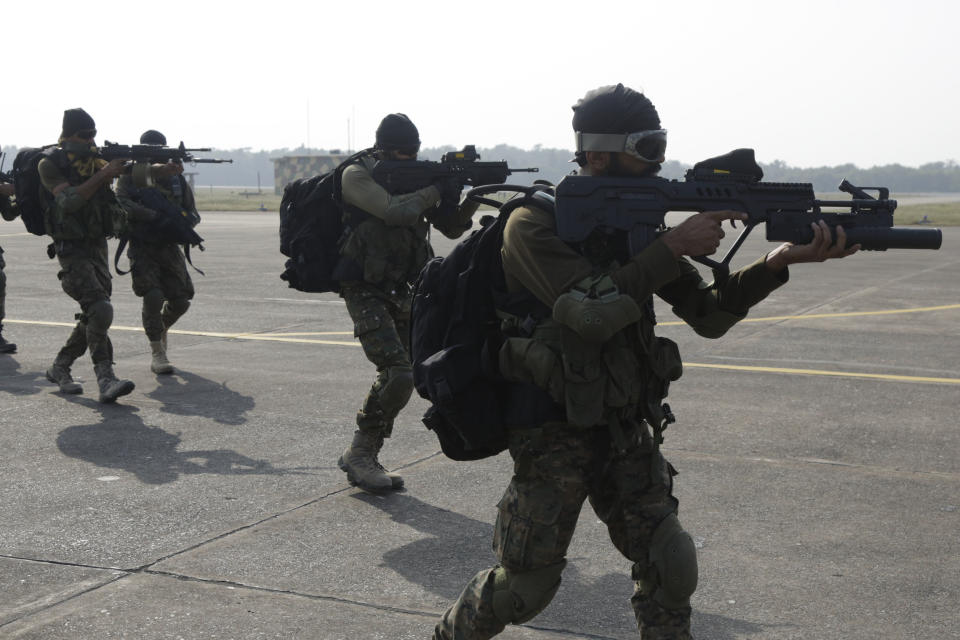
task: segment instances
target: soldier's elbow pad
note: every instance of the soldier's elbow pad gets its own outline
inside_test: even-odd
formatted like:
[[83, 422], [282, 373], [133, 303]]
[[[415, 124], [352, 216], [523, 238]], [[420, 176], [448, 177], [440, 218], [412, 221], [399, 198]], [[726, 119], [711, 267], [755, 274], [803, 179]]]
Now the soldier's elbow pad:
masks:
[[74, 213], [83, 207], [88, 202], [78, 192], [77, 186], [69, 186], [60, 191], [55, 198], [55, 204], [63, 211], [67, 213]]
[[698, 569], [695, 544], [690, 534], [683, 529], [676, 514], [671, 514], [655, 529], [650, 549], [650, 563], [657, 568], [659, 583], [652, 598], [666, 609], [676, 609], [689, 606], [691, 596], [696, 589], [698, 578]]

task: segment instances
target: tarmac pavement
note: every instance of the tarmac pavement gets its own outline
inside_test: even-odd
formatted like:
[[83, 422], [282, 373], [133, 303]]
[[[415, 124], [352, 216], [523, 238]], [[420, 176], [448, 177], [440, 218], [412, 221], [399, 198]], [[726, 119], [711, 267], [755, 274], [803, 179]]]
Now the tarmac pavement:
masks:
[[[469, 464], [448, 461], [419, 419], [427, 404], [416, 396], [401, 415], [380, 459], [406, 479], [406, 491], [375, 497], [349, 486], [335, 461], [352, 436], [353, 418], [375, 374], [355, 339], [345, 307], [336, 296], [299, 293], [282, 282], [275, 213], [206, 213], [199, 229], [208, 251], [193, 251], [197, 298], [169, 336], [172, 376], [155, 376], [128, 276], [114, 278], [116, 373], [138, 385], [115, 405], [99, 405], [92, 365], [86, 355], [73, 366], [85, 393], [63, 397], [43, 374], [71, 329], [76, 306], [59, 288], [56, 263], [45, 257], [46, 239], [24, 234], [18, 222], [0, 225], [8, 285], [4, 335], [19, 346], [0, 363], [0, 638], [61, 639], [388, 639], [429, 638], [436, 620], [475, 573], [494, 564], [491, 543], [495, 507], [513, 468], [507, 454]], [[960, 327], [960, 228], [947, 228], [942, 250], [863, 253], [842, 262], [791, 267], [791, 279], [720, 340], [704, 340], [685, 327], [658, 301], [661, 334], [679, 341], [687, 367], [668, 398], [679, 421], [666, 432], [665, 454], [676, 467], [681, 519], [699, 546], [700, 583], [692, 602], [697, 640], [960, 638]], [[501, 638], [635, 638], [628, 562], [614, 550], [592, 510], [585, 504], [560, 591], [546, 611], [526, 625], [506, 629]], [[753, 236], [733, 263], [743, 265], [773, 246]]]

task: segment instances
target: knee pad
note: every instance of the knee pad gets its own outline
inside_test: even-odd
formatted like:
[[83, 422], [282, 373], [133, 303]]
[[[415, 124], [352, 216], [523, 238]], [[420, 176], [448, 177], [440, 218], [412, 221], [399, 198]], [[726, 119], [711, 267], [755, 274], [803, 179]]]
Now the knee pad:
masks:
[[414, 387], [412, 369], [408, 366], [394, 366], [387, 369], [387, 375], [379, 393], [380, 404], [385, 414], [392, 416], [397, 414], [408, 402]]
[[689, 606], [690, 598], [697, 586], [698, 570], [695, 544], [691, 536], [682, 527], [676, 514], [670, 514], [661, 523], [654, 532], [649, 554], [649, 559], [657, 574], [657, 587], [652, 598], [663, 607], [669, 609], [675, 609]]
[[111, 303], [106, 300], [100, 300], [90, 305], [84, 312], [88, 329], [101, 334], [105, 334], [112, 323], [113, 317], [113, 309]]
[[144, 315], [155, 316], [159, 316], [163, 307], [164, 301], [164, 293], [159, 289], [152, 289], [143, 296], [143, 303], [142, 303]]
[[170, 324], [184, 314], [190, 308], [190, 300], [183, 298], [177, 298], [179, 299], [168, 300], [163, 309], [165, 316], [168, 316], [171, 320]]
[[504, 624], [517, 624], [525, 622], [533, 618], [549, 604], [559, 588], [561, 580], [561, 574], [566, 564], [566, 560], [531, 571], [515, 572], [499, 566], [494, 572], [492, 605], [494, 614], [498, 620]]

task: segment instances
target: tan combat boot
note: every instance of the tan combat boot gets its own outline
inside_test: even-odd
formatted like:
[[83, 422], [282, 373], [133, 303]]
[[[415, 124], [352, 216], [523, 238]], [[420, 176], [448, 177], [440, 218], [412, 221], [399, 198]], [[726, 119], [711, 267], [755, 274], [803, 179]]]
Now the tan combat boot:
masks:
[[51, 382], [58, 385], [60, 393], [69, 394], [80, 394], [83, 390], [81, 385], [73, 380], [70, 371], [70, 366], [55, 362], [53, 365], [46, 370], [46, 378]]
[[166, 346], [162, 339], [157, 341], [151, 341], [150, 345], [152, 353], [151, 371], [156, 374], [173, 374], [174, 368], [167, 358], [166, 353]]
[[135, 388], [135, 383], [129, 380], [121, 380], [116, 378], [113, 371], [111, 362], [99, 363], [94, 366], [97, 377], [100, 393], [98, 400], [101, 403], [114, 403], [118, 397], [128, 394]]
[[379, 467], [383, 470], [385, 474], [391, 481], [393, 490], [403, 489], [404, 485], [404, 481], [401, 475], [386, 470], [378, 460], [378, 455], [384, 443], [384, 437], [381, 433], [377, 439], [376, 453], [374, 456], [374, 460]]
[[376, 459], [378, 449], [378, 436], [374, 433], [357, 430], [352, 443], [338, 460], [339, 467], [347, 473], [348, 480], [351, 484], [371, 493], [382, 493], [393, 488], [393, 482], [386, 474], [383, 468]]

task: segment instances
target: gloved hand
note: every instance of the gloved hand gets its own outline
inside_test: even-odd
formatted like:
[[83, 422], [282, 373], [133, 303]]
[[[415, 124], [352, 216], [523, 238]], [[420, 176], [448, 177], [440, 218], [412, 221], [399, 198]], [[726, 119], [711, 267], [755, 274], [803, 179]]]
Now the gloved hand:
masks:
[[448, 210], [455, 209], [460, 201], [460, 196], [463, 186], [457, 178], [451, 177], [445, 177], [434, 183], [440, 192], [441, 198], [439, 206], [440, 210]]

